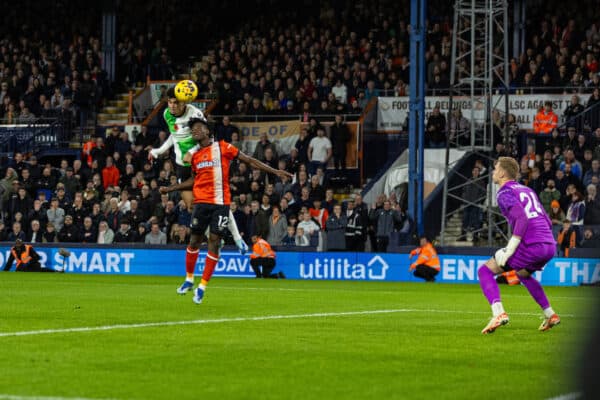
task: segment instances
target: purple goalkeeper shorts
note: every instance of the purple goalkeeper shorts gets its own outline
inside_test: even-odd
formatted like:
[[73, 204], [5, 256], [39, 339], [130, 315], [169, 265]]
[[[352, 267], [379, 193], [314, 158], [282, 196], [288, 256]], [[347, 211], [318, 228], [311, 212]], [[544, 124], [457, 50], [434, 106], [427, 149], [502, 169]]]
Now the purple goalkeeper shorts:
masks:
[[548, 243], [537, 243], [527, 246], [523, 245], [519, 246], [515, 252], [507, 261], [508, 266], [517, 271], [522, 269], [539, 271], [543, 269], [544, 266], [554, 257], [556, 250], [556, 245]]

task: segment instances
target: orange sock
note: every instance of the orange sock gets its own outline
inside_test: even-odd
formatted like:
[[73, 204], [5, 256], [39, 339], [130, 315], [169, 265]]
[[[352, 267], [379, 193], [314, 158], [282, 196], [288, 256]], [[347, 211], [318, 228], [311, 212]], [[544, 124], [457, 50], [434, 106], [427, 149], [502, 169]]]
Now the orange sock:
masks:
[[219, 258], [219, 256], [212, 253], [213, 252], [208, 252], [206, 257], [205, 262], [204, 270], [202, 276], [201, 285], [206, 285], [211, 278]]
[[193, 282], [194, 278], [194, 275], [195, 267], [199, 253], [199, 249], [192, 250], [190, 247], [187, 247], [186, 252], [186, 259], [185, 263], [186, 269], [186, 280]]

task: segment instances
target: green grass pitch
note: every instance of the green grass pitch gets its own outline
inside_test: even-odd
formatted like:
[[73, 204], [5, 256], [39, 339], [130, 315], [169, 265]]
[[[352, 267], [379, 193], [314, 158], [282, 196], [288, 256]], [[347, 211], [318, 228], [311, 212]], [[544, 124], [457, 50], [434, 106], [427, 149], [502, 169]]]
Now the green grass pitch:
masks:
[[[477, 285], [300, 281], [215, 278], [209, 286], [203, 305], [193, 305], [190, 294], [181, 297], [174, 292], [181, 279], [163, 277], [89, 276], [70, 274], [26, 274], [0, 273], [0, 398], [167, 399], [487, 399], [499, 398], [545, 399], [576, 391], [572, 378], [586, 325], [590, 325], [589, 305], [596, 292], [595, 288], [546, 288], [552, 305], [562, 318], [561, 325], [544, 334], [537, 331], [542, 315], [524, 287], [501, 287], [504, 305], [512, 320], [488, 337], [479, 333], [490, 317], [489, 307]], [[25, 335], [9, 334], [18, 332], [31, 332]]]

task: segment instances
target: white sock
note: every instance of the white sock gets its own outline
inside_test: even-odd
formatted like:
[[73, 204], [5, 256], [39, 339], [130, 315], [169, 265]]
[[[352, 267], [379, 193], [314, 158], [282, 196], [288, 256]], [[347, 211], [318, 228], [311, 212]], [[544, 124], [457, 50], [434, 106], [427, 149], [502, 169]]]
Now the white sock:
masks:
[[206, 285], [204, 284], [199, 284], [198, 287], [202, 289], [203, 290], [205, 290], [206, 289]]
[[553, 316], [552, 315], [556, 314], [555, 313], [551, 306], [547, 308], [543, 310], [543, 315], [544, 313], [545, 318], [549, 318]]
[[186, 277], [186, 281], [192, 283], [194, 283], [194, 279], [193, 277], [189, 278]]
[[234, 240], [234, 241], [239, 242], [242, 238], [240, 234], [236, 223], [233, 214], [230, 209], [229, 213], [229, 217], [228, 228], [232, 235]]
[[493, 304], [492, 303], [491, 309], [492, 307], [493, 316], [495, 317], [505, 312], [505, 311], [501, 302], [497, 302]]

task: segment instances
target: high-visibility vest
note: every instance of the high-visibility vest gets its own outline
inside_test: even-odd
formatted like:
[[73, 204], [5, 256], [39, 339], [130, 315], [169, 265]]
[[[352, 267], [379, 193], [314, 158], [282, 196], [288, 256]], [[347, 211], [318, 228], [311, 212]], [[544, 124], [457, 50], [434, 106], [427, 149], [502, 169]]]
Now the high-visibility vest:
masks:
[[509, 285], [518, 285], [520, 282], [515, 270], [511, 270], [503, 273], [501, 274], [506, 278], [508, 286]]
[[250, 255], [250, 259], [259, 258], [275, 258], [275, 253], [272, 249], [270, 245], [265, 239], [259, 238], [255, 244], [253, 245], [252, 252]]
[[[93, 159], [91, 155], [91, 154], [91, 150], [96, 147], [96, 143], [93, 141], [89, 141], [83, 144], [82, 152], [86, 160], [88, 167], [91, 167]], [[86, 153], [90, 153], [90, 154], [86, 154]]]
[[431, 243], [427, 243], [425, 246], [417, 248], [410, 252], [411, 256], [418, 255], [417, 260], [411, 264], [411, 269], [415, 269], [417, 265], [425, 265], [440, 271], [440, 262], [437, 253], [435, 249]]
[[30, 251], [32, 247], [31, 245], [26, 245], [24, 246], [25, 250], [19, 254], [17, 254], [17, 253], [14, 246], [11, 250], [11, 252], [17, 263], [17, 268], [21, 267], [22, 264], [27, 264], [33, 259], [30, 255]]
[[553, 129], [557, 127], [558, 123], [558, 118], [556, 114], [552, 111], [551, 111], [546, 114], [545, 110], [541, 109], [535, 116], [534, 123], [533, 122], [534, 133], [538, 133], [547, 134], [551, 133]]

